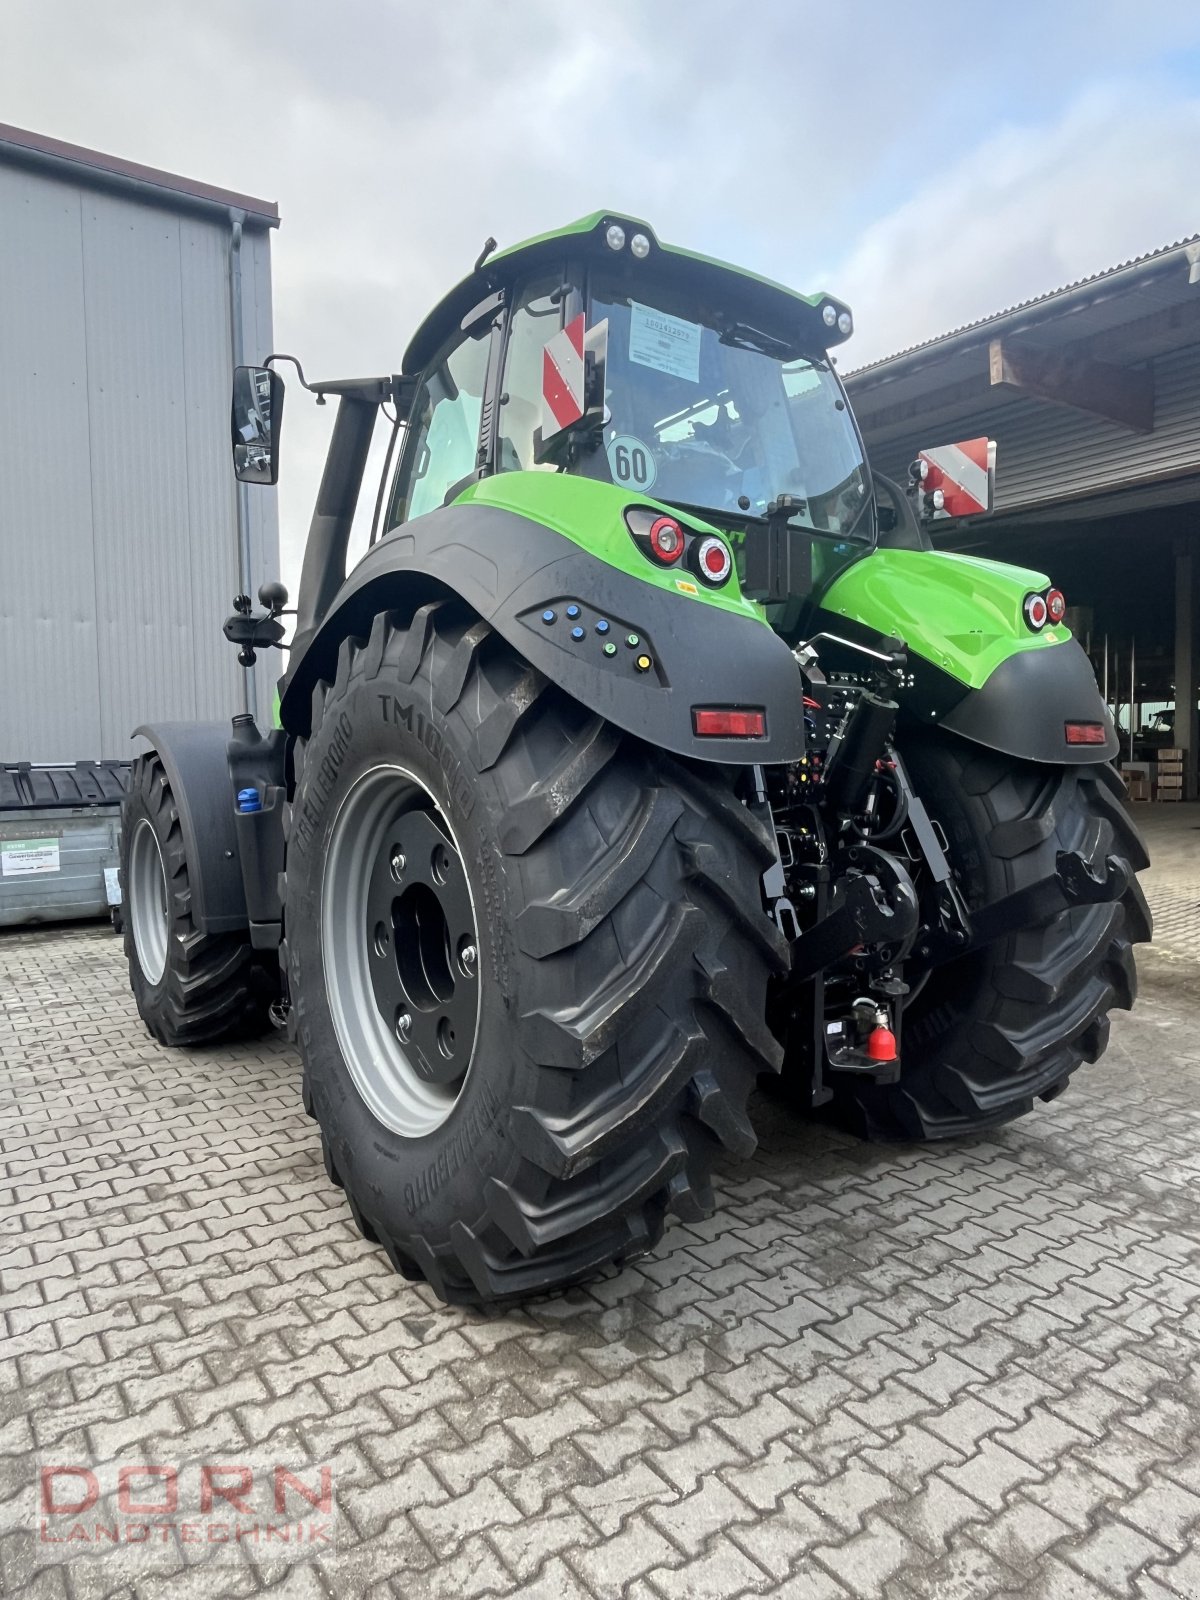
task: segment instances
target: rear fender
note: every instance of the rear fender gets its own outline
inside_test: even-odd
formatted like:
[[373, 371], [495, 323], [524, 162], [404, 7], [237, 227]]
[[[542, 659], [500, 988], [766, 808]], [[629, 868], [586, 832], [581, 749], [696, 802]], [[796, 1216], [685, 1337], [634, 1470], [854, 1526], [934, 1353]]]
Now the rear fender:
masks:
[[[900, 694], [902, 712], [925, 726], [939, 725], [979, 744], [1022, 759], [1053, 764], [1085, 764], [1112, 760], [1118, 752], [1118, 739], [1087, 656], [1065, 626], [1049, 626], [1035, 633], [1025, 624], [1024, 598], [1049, 587], [1049, 578], [1033, 570], [933, 550], [879, 549], [840, 573], [823, 596], [814, 633], [820, 629], [871, 638], [894, 636], [905, 641], [911, 680]], [[1091, 745], [1066, 744], [1065, 723], [1102, 723], [1105, 742]]]
[[[681, 573], [679, 586], [645, 580], [599, 557], [557, 528], [499, 505], [469, 498], [428, 514], [377, 542], [345, 582], [320, 627], [295, 646], [279, 709], [284, 729], [305, 737], [310, 727], [312, 689], [321, 679], [333, 680], [340, 644], [348, 636], [367, 637], [376, 613], [393, 610], [407, 617], [428, 600], [458, 595], [544, 676], [617, 727], [673, 754], [726, 763], [771, 763], [797, 760], [805, 748], [799, 670], [788, 646], [771, 631], [748, 602], [715, 605], [690, 596], [698, 586]], [[693, 705], [764, 708], [767, 736], [753, 739], [696, 738], [691, 721]], [[639, 671], [639, 657], [651, 664]]]

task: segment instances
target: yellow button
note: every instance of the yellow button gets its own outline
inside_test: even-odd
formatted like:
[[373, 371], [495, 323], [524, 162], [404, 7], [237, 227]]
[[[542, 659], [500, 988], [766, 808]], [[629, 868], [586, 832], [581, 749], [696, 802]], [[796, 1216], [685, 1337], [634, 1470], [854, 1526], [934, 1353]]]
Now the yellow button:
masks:
[[636, 668], [641, 672], [648, 671], [652, 665], [652, 661], [650, 655], [642, 654], [637, 657], [635, 663]]

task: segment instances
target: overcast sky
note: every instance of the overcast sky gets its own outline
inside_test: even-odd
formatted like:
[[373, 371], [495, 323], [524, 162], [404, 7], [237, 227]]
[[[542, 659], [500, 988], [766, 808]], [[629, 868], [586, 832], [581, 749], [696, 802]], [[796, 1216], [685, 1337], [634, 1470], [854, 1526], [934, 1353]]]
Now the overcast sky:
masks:
[[[1200, 6], [1193, 0], [1006, 0], [912, 0], [611, 0], [589, 7], [540, 0], [0, 0], [0, 120], [279, 202], [283, 223], [274, 241], [276, 347], [297, 351], [310, 374], [394, 371], [413, 328], [441, 293], [466, 273], [488, 233], [507, 244], [597, 208], [621, 209], [649, 220], [663, 239], [726, 258], [806, 290], [829, 289], [853, 305], [858, 330], [840, 358], [843, 370], [1200, 229]], [[290, 404], [280, 497], [285, 579], [294, 584], [330, 412]]]

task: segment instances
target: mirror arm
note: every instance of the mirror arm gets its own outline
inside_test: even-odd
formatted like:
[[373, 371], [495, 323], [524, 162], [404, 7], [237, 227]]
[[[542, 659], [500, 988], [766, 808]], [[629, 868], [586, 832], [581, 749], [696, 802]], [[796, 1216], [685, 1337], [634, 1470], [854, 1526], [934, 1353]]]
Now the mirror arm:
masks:
[[272, 353], [265, 358], [263, 365], [270, 370], [275, 362], [289, 362], [295, 367], [301, 386], [310, 392], [313, 392], [312, 386], [307, 382], [299, 359], [289, 354], [283, 353]]

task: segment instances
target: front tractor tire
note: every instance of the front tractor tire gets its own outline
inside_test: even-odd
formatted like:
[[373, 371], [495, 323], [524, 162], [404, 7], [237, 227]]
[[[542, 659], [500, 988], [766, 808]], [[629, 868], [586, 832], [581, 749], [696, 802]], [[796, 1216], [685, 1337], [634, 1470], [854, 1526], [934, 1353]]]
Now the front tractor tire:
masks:
[[694, 1220], [712, 1210], [711, 1167], [722, 1150], [748, 1155], [755, 1143], [745, 1104], [758, 1073], [780, 1068], [781, 1050], [765, 1026], [767, 982], [786, 965], [786, 947], [761, 909], [760, 878], [773, 853], [769, 828], [738, 799], [731, 774], [667, 759], [586, 710], [535, 671], [482, 621], [455, 600], [376, 617], [369, 637], [343, 643], [334, 681], [315, 690], [311, 735], [296, 748], [297, 787], [288, 821], [284, 961], [292, 1000], [291, 1025], [303, 1058], [305, 1104], [319, 1124], [328, 1175], [344, 1189], [357, 1224], [407, 1278], [425, 1278], [444, 1301], [497, 1305], [566, 1286], [653, 1248], [669, 1211]]
[[1112, 855], [1129, 867], [1129, 885], [1121, 899], [1072, 908], [934, 970], [904, 1012], [900, 1083], [888, 1087], [842, 1080], [835, 1091], [835, 1107], [843, 1120], [869, 1137], [925, 1141], [948, 1138], [996, 1127], [1059, 1095], [1081, 1063], [1094, 1063], [1107, 1047], [1110, 1011], [1131, 1008], [1138, 989], [1132, 946], [1151, 937], [1151, 916], [1134, 874], [1149, 864], [1144, 847], [1123, 803], [1123, 785], [1109, 765], [1047, 766], [1013, 760], [950, 735], [928, 734], [904, 754], [915, 787], [944, 834], [968, 907], [978, 907], [1053, 874], [1058, 851], [1078, 851], [1098, 874]]
[[247, 931], [206, 934], [198, 931], [192, 916], [192, 879], [200, 864], [188, 861], [176, 798], [159, 755], [152, 751], [134, 760], [129, 790], [122, 805], [120, 871], [123, 899], [121, 929], [137, 1011], [151, 1034], [165, 1046], [192, 1046], [256, 1036], [267, 1028], [269, 1006], [278, 993], [278, 984], [252, 946]]

